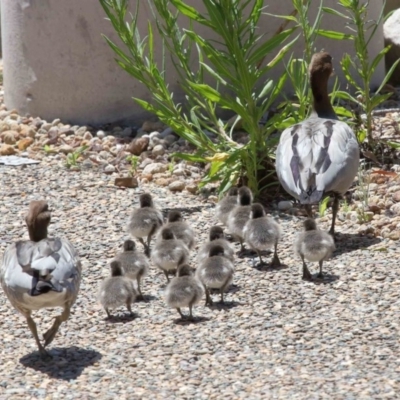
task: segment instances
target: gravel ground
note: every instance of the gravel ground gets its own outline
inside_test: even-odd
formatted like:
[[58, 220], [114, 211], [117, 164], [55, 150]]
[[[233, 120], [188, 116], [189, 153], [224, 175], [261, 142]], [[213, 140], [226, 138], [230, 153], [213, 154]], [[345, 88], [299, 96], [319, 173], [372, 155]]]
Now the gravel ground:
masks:
[[[96, 302], [97, 289], [102, 279], [108, 275], [108, 262], [120, 248], [126, 236], [126, 222], [132, 208], [137, 206], [139, 193], [150, 191], [163, 211], [178, 207], [197, 233], [198, 245], [206, 240], [209, 227], [215, 222], [213, 201], [185, 192], [174, 193], [150, 182], [135, 189], [121, 189], [114, 186], [114, 178], [98, 169], [70, 171], [61, 166], [54, 156], [48, 156], [40, 164], [23, 167], [0, 166], [0, 254], [11, 241], [28, 237], [23, 219], [30, 200], [46, 198], [54, 212], [49, 234], [68, 237], [77, 248], [83, 261], [84, 271], [80, 293], [69, 320], [63, 325], [49, 349], [54, 359], [47, 363], [41, 360], [25, 320], [11, 307], [1, 290], [0, 301], [2, 345], [0, 349], [0, 399], [90, 399], [95, 398], [148, 399], [265, 399], [269, 398], [320, 399], [398, 398], [400, 391], [399, 296], [400, 268], [395, 260], [400, 256], [398, 242], [385, 238], [358, 234], [350, 219], [339, 220], [337, 249], [332, 259], [325, 263], [326, 277], [323, 282], [302, 282], [300, 272], [301, 264], [292, 251], [295, 234], [300, 228], [302, 218], [270, 210], [282, 225], [283, 234], [279, 252], [284, 268], [272, 271], [260, 271], [254, 267], [251, 258], [237, 259], [233, 285], [226, 296], [227, 306], [206, 307], [202, 303], [193, 310], [198, 319], [195, 323], [181, 322], [175, 310], [166, 308], [163, 298], [166, 277], [153, 266], [141, 289], [149, 302], [134, 303], [135, 318], [126, 318], [125, 309], [120, 309], [112, 321], [105, 320], [106, 314]], [[42, 310], [34, 315], [40, 331], [44, 332], [57, 310]], [[330, 214], [319, 222], [322, 228], [328, 229]], [[311, 265], [311, 271], [317, 273], [317, 265]], [[196, 254], [192, 251], [192, 265]]]

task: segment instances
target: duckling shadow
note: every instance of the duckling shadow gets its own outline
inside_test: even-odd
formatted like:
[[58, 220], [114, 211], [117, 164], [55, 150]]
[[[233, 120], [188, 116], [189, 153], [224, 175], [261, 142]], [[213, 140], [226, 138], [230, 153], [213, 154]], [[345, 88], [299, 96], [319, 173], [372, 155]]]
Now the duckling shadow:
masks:
[[49, 377], [67, 381], [75, 379], [80, 376], [85, 369], [99, 361], [103, 357], [100, 353], [94, 350], [81, 348], [74, 346], [64, 348], [53, 348], [47, 352], [53, 357], [49, 360], [44, 360], [38, 351], [33, 352], [19, 359], [20, 363], [25, 367], [30, 368], [48, 375]]
[[133, 315], [128, 314], [122, 315], [113, 315], [110, 317], [108, 317], [104, 318], [104, 320], [107, 324], [124, 323], [122, 324], [128, 323], [133, 321], [139, 317], [138, 314], [134, 313]]
[[313, 281], [307, 281], [316, 284], [314, 285], [319, 285], [324, 284], [322, 285], [331, 284], [340, 279], [340, 276], [333, 274], [324, 273], [323, 276], [323, 278], [313, 277]]
[[271, 266], [270, 263], [258, 263], [255, 265], [253, 265], [253, 268], [261, 272], [274, 272], [287, 269], [289, 268], [289, 266], [281, 263], [279, 266]]
[[336, 249], [333, 254], [332, 258], [351, 252], [361, 249], [366, 248], [381, 242], [383, 240], [376, 238], [371, 238], [357, 234], [339, 233], [335, 233], [335, 241]]
[[179, 318], [174, 320], [173, 322], [174, 324], [184, 326], [192, 324], [196, 324], [206, 322], [210, 320], [210, 318], [206, 317], [195, 317], [192, 319], [185, 319]]
[[243, 304], [236, 301], [224, 301], [224, 303], [218, 302], [213, 302], [213, 304], [212, 305], [208, 305], [209, 308], [213, 310], [223, 310], [228, 311], [232, 309], [241, 305]]
[[144, 304], [157, 299], [157, 297], [152, 295], [146, 295], [148, 294], [142, 296], [144, 297], [141, 299], [137, 299], [137, 302], [141, 303], [145, 303]]

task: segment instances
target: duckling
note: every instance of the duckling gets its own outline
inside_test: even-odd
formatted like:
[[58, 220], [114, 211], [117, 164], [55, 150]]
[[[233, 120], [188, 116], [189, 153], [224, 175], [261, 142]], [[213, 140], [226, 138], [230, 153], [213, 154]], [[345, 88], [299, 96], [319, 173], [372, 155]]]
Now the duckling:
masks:
[[225, 225], [227, 225], [228, 218], [230, 213], [237, 204], [238, 187], [231, 187], [228, 192], [226, 196], [221, 199], [217, 204], [216, 207], [216, 215], [219, 220]]
[[333, 237], [329, 233], [317, 229], [316, 223], [313, 219], [309, 218], [304, 221], [305, 231], [299, 234], [295, 243], [295, 250], [297, 254], [299, 254], [303, 262], [303, 274], [302, 278], [305, 280], [312, 280], [312, 277], [305, 263], [305, 259], [312, 262], [319, 262], [319, 272], [318, 277], [323, 279], [322, 269], [323, 261], [330, 257], [330, 256], [335, 249], [335, 245]]
[[248, 187], [243, 186], [238, 189], [237, 205], [233, 208], [228, 217], [227, 224], [229, 231], [239, 240], [241, 247], [240, 253], [244, 253], [245, 249], [243, 244], [244, 238], [243, 230], [245, 225], [249, 219], [251, 213], [252, 193]]
[[161, 232], [161, 236], [160, 241], [156, 242], [151, 256], [151, 259], [155, 265], [163, 271], [167, 279], [167, 282], [169, 282], [168, 272], [175, 270], [181, 265], [187, 263], [189, 256], [189, 249], [182, 240], [177, 239], [171, 229], [164, 227]]
[[212, 226], [210, 230], [209, 237], [209, 242], [202, 245], [198, 252], [197, 260], [198, 264], [200, 264], [209, 257], [210, 248], [214, 245], [219, 245], [223, 247], [225, 256], [232, 261], [234, 260], [234, 250], [225, 238], [223, 229], [219, 226]]
[[264, 207], [258, 203], [253, 203], [251, 207], [251, 219], [246, 224], [243, 231], [245, 239], [249, 246], [256, 251], [259, 257], [261, 266], [264, 264], [261, 255], [261, 250], [268, 250], [274, 247], [274, 256], [271, 265], [273, 267], [277, 267], [281, 265], [277, 253], [277, 246], [281, 233], [280, 225], [273, 219], [265, 215]]
[[220, 289], [221, 303], [224, 304], [224, 292], [232, 282], [234, 270], [234, 266], [231, 260], [225, 256], [224, 248], [217, 244], [210, 247], [209, 258], [205, 260], [202, 264], [200, 264], [196, 271], [196, 275], [203, 284], [205, 288], [206, 296], [206, 305], [212, 305], [213, 303], [210, 294], [210, 289]]
[[136, 245], [134, 241], [129, 239], [124, 241], [123, 248], [123, 252], [118, 254], [115, 258], [115, 260], [119, 261], [123, 270], [123, 275], [131, 279], [136, 280], [137, 284], [137, 289], [138, 293], [137, 300], [142, 300], [144, 299], [143, 295], [141, 291], [141, 281], [148, 273], [149, 268], [149, 264], [147, 258], [142, 254], [136, 251]]
[[329, 233], [334, 237], [335, 229], [335, 222], [339, 206], [339, 197], [348, 190], [357, 174], [359, 165], [359, 146], [353, 130], [344, 122], [340, 122], [330, 102], [328, 91], [328, 81], [333, 71], [332, 58], [327, 52], [321, 52], [313, 55], [309, 70], [311, 88], [313, 95], [313, 109], [309, 118], [288, 128], [282, 132], [276, 154], [276, 170], [280, 182], [286, 191], [305, 205], [309, 217], [312, 217], [311, 205], [316, 204], [327, 195], [333, 196], [332, 217], [332, 223]]
[[[132, 212], [128, 226], [128, 230], [131, 235], [139, 240], [144, 247], [146, 255], [150, 256], [150, 243], [152, 237], [163, 224], [163, 216], [161, 212], [154, 207], [152, 196], [148, 192], [140, 195], [139, 201], [141, 206]], [[146, 244], [142, 238], [147, 237], [147, 242]]]
[[[0, 271], [0, 280], [2, 287], [12, 306], [26, 318], [28, 326], [34, 336], [40, 355], [44, 358], [52, 358], [45, 349], [53, 340], [61, 324], [67, 320], [70, 314], [70, 310], [77, 297], [80, 285], [82, 267], [77, 252], [69, 241], [64, 238], [48, 238], [48, 229], [51, 219], [51, 213], [46, 201], [31, 201], [25, 221], [28, 229], [30, 240], [21, 240], [10, 245], [5, 251]], [[35, 323], [31, 316], [32, 311], [44, 308], [55, 308], [62, 307], [64, 311], [56, 317], [52, 327], [43, 335], [44, 346], [40, 341]]]
[[[168, 215], [168, 221], [165, 227], [168, 227], [173, 233], [176, 238], [183, 241], [189, 249], [193, 248], [195, 244], [195, 235], [193, 230], [188, 223], [184, 221], [181, 213], [176, 210], [171, 210]], [[157, 235], [156, 241], [160, 239], [161, 236], [160, 231]]]
[[124, 276], [122, 270], [121, 262], [114, 260], [110, 263], [111, 273], [111, 277], [107, 278], [101, 283], [98, 295], [99, 301], [106, 311], [108, 318], [112, 317], [111, 316], [109, 309], [119, 307], [125, 304], [131, 316], [133, 315], [131, 308], [131, 304], [135, 301], [137, 294], [132, 280]]
[[181, 307], [189, 307], [189, 320], [193, 320], [192, 307], [197, 304], [198, 304], [204, 294], [204, 289], [202, 284], [194, 274], [194, 269], [185, 264], [180, 266], [177, 272], [177, 276], [170, 281], [165, 291], [165, 298], [168, 306], [177, 309], [182, 319], [186, 318], [181, 311]]

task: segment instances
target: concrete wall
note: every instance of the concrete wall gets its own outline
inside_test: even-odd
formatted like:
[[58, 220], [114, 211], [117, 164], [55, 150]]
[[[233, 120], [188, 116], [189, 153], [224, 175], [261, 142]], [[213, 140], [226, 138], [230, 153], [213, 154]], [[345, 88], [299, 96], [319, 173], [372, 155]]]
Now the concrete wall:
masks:
[[[5, 101], [8, 108], [17, 108], [22, 114], [27, 113], [50, 120], [57, 118], [73, 123], [101, 124], [107, 122], [137, 120], [143, 117], [143, 110], [133, 102], [132, 97], [149, 98], [146, 89], [118, 67], [114, 60], [114, 54], [101, 36], [102, 32], [116, 41], [116, 36], [110, 23], [106, 21], [104, 12], [97, 0], [1, 0], [1, 23], [3, 30], [3, 46]], [[321, 39], [317, 44], [317, 49], [329, 50], [333, 55], [339, 77], [340, 75], [339, 61], [344, 52], [353, 53], [351, 43], [326, 40]], [[292, 10], [291, 1], [264, 1], [269, 5], [268, 12], [288, 15]], [[139, 27], [143, 35], [147, 34], [147, 20], [152, 18], [146, 0], [141, 0], [140, 5]], [[283, 21], [264, 16], [260, 24], [260, 30], [271, 36]], [[337, 30], [344, 29], [343, 20], [327, 14], [323, 21], [323, 28]], [[383, 46], [383, 36], [379, 31], [371, 43], [370, 52], [373, 57]], [[382, 0], [372, 0], [370, 4], [370, 17], [375, 18], [382, 8]], [[169, 61], [167, 65], [168, 78], [173, 90], [177, 78]], [[383, 77], [383, 64], [374, 78], [373, 84], [378, 85]], [[324, 0], [324, 6], [337, 7], [337, 0]], [[199, 0], [187, 0], [199, 8], [203, 3]], [[301, 55], [302, 47], [299, 42], [296, 46], [297, 54]], [[131, 0], [133, 10], [137, 0]], [[319, 4], [319, 0], [315, 0], [315, 5]]]

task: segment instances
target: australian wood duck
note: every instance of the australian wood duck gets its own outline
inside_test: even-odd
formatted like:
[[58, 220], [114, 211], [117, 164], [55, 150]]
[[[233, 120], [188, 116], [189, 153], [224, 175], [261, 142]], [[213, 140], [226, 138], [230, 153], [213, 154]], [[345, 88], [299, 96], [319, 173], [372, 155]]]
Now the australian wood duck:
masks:
[[[75, 250], [71, 243], [66, 238], [47, 238], [47, 231], [51, 218], [51, 214], [46, 201], [31, 201], [26, 219], [30, 240], [23, 240], [15, 242], [5, 251], [0, 272], [0, 280], [4, 291], [14, 308], [20, 312], [25, 318], [37, 344], [40, 354], [44, 357], [50, 357], [45, 349], [53, 340], [61, 324], [67, 320], [70, 314], [70, 310], [78, 295], [81, 277], [81, 263]], [[44, 308], [63, 307], [61, 315], [56, 316], [52, 327], [44, 333], [44, 345], [40, 341], [35, 323], [31, 316], [32, 311]]]
[[328, 80], [333, 71], [332, 58], [327, 52], [321, 52], [313, 55], [309, 68], [310, 82], [313, 95], [313, 109], [309, 118], [288, 128], [282, 132], [276, 155], [276, 168], [279, 180], [286, 191], [306, 206], [309, 216], [311, 216], [311, 205], [316, 204], [326, 195], [333, 196], [331, 234], [334, 235], [336, 217], [339, 205], [339, 197], [349, 189], [357, 173], [359, 165], [359, 148], [355, 134], [346, 123], [339, 121], [330, 102], [328, 91]]

